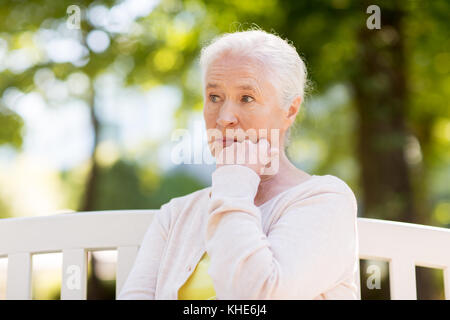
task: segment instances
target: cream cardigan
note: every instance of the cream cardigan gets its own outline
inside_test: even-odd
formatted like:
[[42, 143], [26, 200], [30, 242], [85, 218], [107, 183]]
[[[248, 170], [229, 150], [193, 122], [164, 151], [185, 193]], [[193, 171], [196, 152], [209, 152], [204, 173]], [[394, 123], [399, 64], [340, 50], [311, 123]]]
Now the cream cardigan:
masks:
[[357, 288], [358, 249], [357, 228], [357, 204], [354, 194], [345, 182], [333, 175], [313, 176], [304, 182], [281, 193], [261, 206], [254, 206], [254, 200], [260, 180], [259, 176], [249, 168], [238, 165], [229, 165], [218, 168], [212, 173], [212, 186], [171, 200], [158, 210], [144, 237], [132, 269], [117, 299], [177, 299], [178, 290], [188, 278], [206, 249], [210, 257], [209, 273], [213, 281], [218, 300], [229, 299], [358, 299]]

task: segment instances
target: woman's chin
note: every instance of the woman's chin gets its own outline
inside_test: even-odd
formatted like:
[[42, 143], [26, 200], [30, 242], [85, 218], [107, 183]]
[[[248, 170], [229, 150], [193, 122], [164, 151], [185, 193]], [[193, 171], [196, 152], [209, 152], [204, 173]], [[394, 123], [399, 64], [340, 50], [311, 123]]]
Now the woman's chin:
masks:
[[235, 141], [229, 140], [225, 140], [227, 141], [223, 141], [222, 147], [224, 148], [229, 146]]

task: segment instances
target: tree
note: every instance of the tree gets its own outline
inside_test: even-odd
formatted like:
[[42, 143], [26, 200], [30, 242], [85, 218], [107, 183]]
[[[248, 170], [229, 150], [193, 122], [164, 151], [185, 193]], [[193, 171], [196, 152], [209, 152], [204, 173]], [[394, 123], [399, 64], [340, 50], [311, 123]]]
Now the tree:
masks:
[[[296, 142], [311, 140], [322, 149], [312, 168], [316, 174], [334, 173], [342, 163], [352, 168], [347, 180], [357, 196], [360, 216], [429, 224], [437, 224], [432, 215], [433, 208], [449, 199], [450, 189], [434, 191], [436, 180], [450, 176], [449, 165], [449, 139], [445, 128], [450, 125], [450, 109], [446, 107], [450, 97], [449, 83], [448, 12], [450, 4], [445, 0], [396, 2], [376, 1], [381, 10], [381, 30], [369, 30], [366, 26], [368, 2], [335, 0], [307, 1], [208, 1], [192, 0], [162, 1], [147, 14], [133, 18], [131, 31], [115, 31], [87, 15], [96, 8], [105, 13], [121, 4], [115, 1], [90, 1], [10, 0], [0, 7], [0, 39], [5, 39], [10, 50], [21, 48], [25, 40], [45, 29], [57, 30], [66, 23], [68, 5], [80, 5], [82, 16], [78, 41], [87, 51], [82, 63], [40, 60], [22, 71], [0, 70], [0, 97], [9, 88], [18, 88], [26, 93], [38, 89], [34, 80], [37, 72], [48, 67], [62, 82], [77, 70], [91, 78], [89, 91], [82, 97], [90, 106], [94, 140], [90, 170], [86, 178], [84, 197], [79, 205], [80, 211], [103, 207], [102, 185], [120, 166], [105, 174], [96, 161], [95, 156], [103, 124], [96, 116], [95, 79], [117, 64], [132, 66], [123, 71], [126, 83], [146, 90], [162, 83], [177, 86], [183, 93], [183, 101], [177, 113], [178, 126], [184, 125], [190, 112], [202, 108], [202, 97], [199, 85], [197, 59], [201, 47], [219, 33], [242, 30], [255, 25], [289, 39], [305, 59], [314, 88], [298, 120], [298, 134], [293, 136], [292, 158], [294, 162], [302, 159]], [[22, 120], [0, 105], [0, 141], [20, 145]], [[323, 117], [316, 117], [314, 98], [319, 97], [323, 109], [331, 108], [334, 101], [327, 95], [337, 84], [350, 98], [341, 102]], [[104, 52], [95, 52], [86, 42], [91, 31], [103, 31], [111, 42]], [[132, 170], [126, 170], [130, 181], [134, 181]], [[158, 197], [163, 198], [167, 191], [157, 191]], [[420, 290], [430, 296], [426, 287]]]

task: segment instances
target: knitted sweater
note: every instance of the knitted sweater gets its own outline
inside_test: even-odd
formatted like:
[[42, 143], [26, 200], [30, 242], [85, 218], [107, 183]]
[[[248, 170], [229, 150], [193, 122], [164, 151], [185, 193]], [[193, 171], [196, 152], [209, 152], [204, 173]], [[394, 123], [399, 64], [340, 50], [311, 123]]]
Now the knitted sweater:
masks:
[[358, 299], [357, 284], [358, 269], [357, 204], [354, 194], [345, 182], [333, 175], [315, 176], [279, 194], [259, 207], [253, 204], [261, 177], [247, 167], [236, 165], [226, 165], [215, 170], [212, 175], [212, 186], [181, 197], [174, 198], [157, 211], [144, 237], [134, 264], [117, 299], [177, 299], [178, 290], [187, 280], [206, 251], [210, 258], [208, 273], [211, 277], [218, 300], [229, 299]]

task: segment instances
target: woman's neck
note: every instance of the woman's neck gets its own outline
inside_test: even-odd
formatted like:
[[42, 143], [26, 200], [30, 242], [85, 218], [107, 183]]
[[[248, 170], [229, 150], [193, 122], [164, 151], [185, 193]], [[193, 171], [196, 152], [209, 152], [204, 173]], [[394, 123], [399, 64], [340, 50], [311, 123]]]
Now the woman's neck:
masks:
[[302, 182], [303, 181], [308, 179], [310, 175], [303, 171], [295, 167], [287, 157], [284, 151], [279, 155], [279, 165], [277, 173], [272, 175], [265, 175], [260, 177], [261, 179], [256, 196], [254, 201], [256, 206], [260, 205], [269, 200], [281, 192]]

